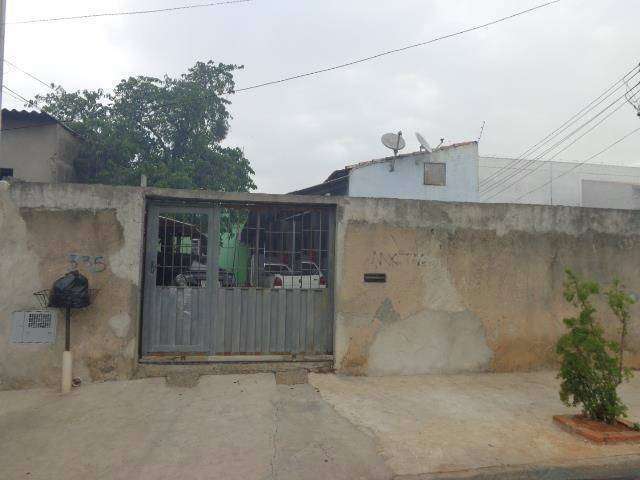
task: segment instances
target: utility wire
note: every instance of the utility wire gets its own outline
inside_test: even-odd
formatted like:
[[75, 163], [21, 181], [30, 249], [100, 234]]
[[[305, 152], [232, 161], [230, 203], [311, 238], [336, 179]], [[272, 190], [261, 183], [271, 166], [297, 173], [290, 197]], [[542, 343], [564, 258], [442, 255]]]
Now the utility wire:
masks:
[[[20, 102], [22, 102], [22, 100], [16, 95], [10, 92], [5, 89], [4, 89], [6, 94], [8, 94], [11, 98]], [[3, 109], [5, 108], [4, 106]]]
[[[499, 177], [507, 170], [509, 170], [521, 163], [527, 161], [526, 157], [530, 155], [549, 142], [556, 136], [563, 132], [603, 102], [622, 86], [626, 86], [624, 82], [629, 80], [640, 73], [640, 65], [637, 65], [615, 82], [596, 98], [583, 108], [537, 143], [530, 147], [516, 158], [480, 182], [480, 189], [486, 189], [492, 187], [496, 182], [500, 183]], [[627, 76], [635, 71], [631, 78]]]
[[599, 156], [612, 148], [634, 134], [640, 131], [640, 127], [638, 127], [617, 140], [600, 151], [574, 166], [570, 169], [555, 177], [543, 184], [531, 190], [517, 198], [515, 201], [519, 201], [519, 200], [544, 187], [550, 184], [555, 180], [564, 176], [590, 161], [591, 160]]
[[397, 53], [426, 45], [450, 38], [458, 36], [496, 24], [534, 11], [551, 5], [557, 3], [562, 0], [553, 0], [513, 14], [503, 17], [453, 33], [444, 35], [422, 42], [390, 50], [385, 51], [369, 56], [309, 72], [298, 74], [280, 79], [266, 82], [241, 88], [235, 89], [234, 93], [255, 89], [271, 85], [278, 84], [339, 69], [373, 60], [388, 55]]
[[33, 74], [30, 73], [22, 69], [15, 64], [5, 58], [4, 57], [3, 61], [15, 69], [28, 76], [34, 80], [49, 88], [53, 88], [51, 83], [48, 83], [42, 80]]
[[[534, 158], [529, 160], [523, 165], [510, 174], [509, 174], [499, 182], [495, 183], [481, 192], [481, 195], [485, 195], [490, 192], [502, 186], [511, 179], [517, 176], [528, 167], [533, 164], [544, 156], [552, 151], [592, 122], [601, 115], [603, 114], [622, 99], [625, 99], [627, 92], [617, 98], [596, 114], [553, 145]], [[616, 112], [620, 108], [627, 102], [624, 100], [612, 113]], [[638, 87], [640, 85], [640, 81], [634, 85], [631, 91]], [[525, 174], [522, 178], [516, 180], [515, 183], [525, 178], [529, 174]], [[609, 118], [610, 115], [606, 115], [605, 119]], [[561, 152], [567, 149], [566, 148], [559, 151]], [[557, 154], [553, 157], [554, 159]]]
[[14, 96], [14, 98], [16, 97], [21, 100], [25, 102], [25, 103], [29, 103], [29, 100], [28, 100], [23, 96], [10, 88], [5, 84], [3, 87], [5, 90]]
[[[611, 112], [585, 132], [551, 157], [541, 162], [522, 177], [514, 181], [497, 192], [494, 193], [484, 201], [488, 201], [507, 190], [511, 187], [536, 171], [544, 165], [558, 156], [569, 148], [600, 125], [624, 106], [625, 106], [626, 102], [622, 102]], [[637, 91], [632, 98], [639, 93]]]
[[176, 11], [191, 9], [202, 8], [225, 5], [245, 3], [251, 2], [253, 0], [229, 0], [223, 1], [195, 4], [192, 4], [166, 8], [145, 10], [110, 12], [62, 17], [40, 18], [15, 21], [11, 22], [6, 22], [5, 25], [44, 23], [72, 20], [90, 19], [95, 18], [104, 17], [125, 16]]
[[[329, 67], [276, 80], [241, 88], [235, 89], [229, 93], [236, 93], [255, 89], [266, 86], [287, 82], [292, 80], [311, 76], [373, 60], [388, 55], [430, 44], [442, 40], [458, 36], [497, 24], [554, 4], [562, 0], [553, 0], [486, 23], [478, 25], [459, 31], [441, 36], [422, 42], [386, 51], [373, 55]], [[235, 3], [243, 3], [253, 1], [251, 0], [229, 0], [231, 1], [192, 5], [163, 9], [128, 12], [118, 12], [99, 14], [86, 15], [73, 17], [60, 17], [56, 18], [27, 20], [13, 23], [33, 23], [49, 21], [56, 21], [106, 16], [127, 15], [177, 10]], [[24, 72], [41, 83], [51, 86], [34, 75]], [[162, 102], [166, 104], [176, 102]]]
[[[526, 156], [532, 154], [558, 134], [567, 129], [570, 125], [574, 123], [584, 116], [590, 111], [609, 97], [617, 90], [624, 85], [624, 82], [632, 78], [640, 72], [640, 66], [636, 66], [615, 82], [599, 96], [585, 107], [572, 116], [572, 117], [537, 143], [529, 148], [510, 163], [504, 166], [501, 170], [509, 169], [516, 163], [526, 161]], [[480, 182], [480, 186], [483, 187], [488, 183], [493, 183], [494, 179], [500, 175], [502, 171], [498, 171]], [[630, 73], [637, 70], [631, 77], [627, 78]]]

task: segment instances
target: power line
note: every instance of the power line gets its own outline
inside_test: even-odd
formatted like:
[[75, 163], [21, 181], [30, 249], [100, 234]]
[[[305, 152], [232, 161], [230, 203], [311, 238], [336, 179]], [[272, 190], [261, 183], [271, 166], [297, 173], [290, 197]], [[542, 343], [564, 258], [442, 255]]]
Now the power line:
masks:
[[517, 198], [515, 201], [517, 201], [542, 188], [550, 184], [555, 180], [573, 171], [579, 167], [587, 163], [591, 160], [599, 156], [639, 131], [640, 131], [640, 126], [625, 135], [606, 147], [602, 150], [583, 161], [579, 163], [570, 169], [555, 177], [543, 184], [531, 190]]
[[35, 76], [35, 75], [28, 72], [22, 69], [15, 64], [5, 58], [4, 57], [3, 61], [14, 68], [15, 69], [26, 75], [45, 86], [49, 88], [52, 88], [52, 84], [46, 82]]
[[24, 101], [25, 103], [29, 103], [29, 100], [28, 100], [23, 96], [17, 92], [8, 87], [5, 83], [2, 87], [8, 92], [14, 96], [15, 99], [16, 97], [20, 100]]
[[[510, 163], [504, 167], [509, 169], [513, 164], [522, 162], [525, 157], [531, 154], [549, 141], [555, 136], [568, 128], [569, 126], [577, 121], [602, 102], [620, 88], [628, 75], [635, 70], [638, 70], [640, 66], [635, 66], [628, 72], [615, 82], [594, 100], [575, 114], [561, 125], [537, 143], [529, 148]], [[494, 178], [500, 176], [501, 172], [499, 171], [481, 181], [481, 187], [489, 183], [493, 183]], [[631, 78], [640, 72], [637, 71]]]
[[[529, 160], [514, 172], [501, 179], [501, 182], [497, 182], [484, 190], [481, 194], [484, 195], [502, 186], [511, 179], [517, 176], [528, 167], [566, 141], [608, 110], [626, 96], [626, 93], [617, 98], [596, 114], [553, 145], [534, 158]], [[623, 102], [602, 120], [604, 121], [621, 108], [625, 103], [624, 99]], [[508, 187], [520, 181], [531, 173], [528, 173], [508, 186]], [[566, 147], [555, 154], [552, 158], [554, 158], [560, 153], [566, 150]], [[640, 81], [635, 84], [631, 90], [635, 89], [640, 85]], [[569, 144], [569, 146], [573, 145], [575, 141]], [[600, 125], [601, 121], [595, 125]], [[584, 135], [577, 138], [581, 139]], [[587, 133], [593, 130], [591, 128]], [[492, 195], [491, 198], [496, 195]], [[501, 192], [505, 190], [504, 188]]]
[[8, 22], [4, 23], [7, 25], [28, 24], [56, 22], [70, 20], [77, 20], [104, 17], [125, 16], [176, 11], [225, 5], [245, 3], [251, 2], [253, 0], [229, 0], [225, 1], [213, 2], [206, 3], [185, 5], [173, 7], [157, 9], [130, 11], [109, 12], [62, 17], [40, 18]]
[[[485, 189], [491, 187], [496, 183], [501, 183], [497, 179], [501, 176], [503, 172], [523, 162], [527, 161], [526, 156], [532, 154], [540, 148], [551, 141], [555, 137], [564, 131], [577, 121], [603, 102], [622, 86], [624, 86], [624, 82], [634, 77], [640, 73], [640, 65], [637, 65], [626, 73], [609, 87], [605, 91], [583, 108], [537, 143], [529, 148], [509, 163], [480, 182], [480, 187]], [[631, 77], [627, 78], [634, 70], [636, 71]]]
[[[585, 136], [595, 129], [624, 106], [627, 102], [623, 102], [619, 105], [611, 112], [585, 132], [551, 157], [539, 163], [536, 167], [532, 169], [526, 174], [492, 195], [485, 200], [486, 201], [490, 200], [508, 189], [542, 167], [542, 166], [555, 158], [565, 151]], [[636, 92], [633, 96], [637, 95], [640, 92]]]
[[[19, 97], [14, 94], [10, 92], [5, 89], [5, 93], [9, 95], [9, 96], [15, 100], [22, 101]], [[4, 130], [3, 128], [2, 130]]]
[[496, 24], [554, 4], [562, 0], [553, 0], [513, 14], [479, 25], [474, 26], [454, 33], [444, 35], [422, 42], [390, 50], [385, 51], [369, 56], [309, 72], [295, 75], [280, 79], [266, 82], [237, 89], [232, 93], [235, 93], [255, 89], [266, 86], [287, 82], [293, 80], [311, 76], [370, 61], [384, 56], [397, 53], [433, 43], [446, 39], [458, 36]]

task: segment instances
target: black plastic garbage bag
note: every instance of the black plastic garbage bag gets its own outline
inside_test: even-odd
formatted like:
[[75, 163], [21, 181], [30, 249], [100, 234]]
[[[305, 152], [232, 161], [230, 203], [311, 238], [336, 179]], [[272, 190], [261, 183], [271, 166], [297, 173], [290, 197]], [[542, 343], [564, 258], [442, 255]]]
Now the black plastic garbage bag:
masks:
[[88, 280], [76, 270], [68, 273], [54, 282], [49, 301], [49, 307], [62, 308], [82, 308], [87, 307], [90, 303], [90, 297]]

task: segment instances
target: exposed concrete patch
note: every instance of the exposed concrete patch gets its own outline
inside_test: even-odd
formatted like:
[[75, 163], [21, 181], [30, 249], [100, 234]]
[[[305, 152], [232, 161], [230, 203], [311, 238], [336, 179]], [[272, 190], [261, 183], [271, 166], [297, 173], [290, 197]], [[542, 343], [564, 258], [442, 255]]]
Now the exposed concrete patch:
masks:
[[371, 322], [353, 330], [352, 334], [349, 338], [348, 346], [341, 363], [341, 370], [352, 375], [363, 375], [367, 373], [369, 358], [369, 350], [382, 326], [386, 324], [392, 324], [400, 320], [400, 316], [395, 310], [391, 301], [387, 298], [382, 301], [375, 314]]
[[449, 373], [483, 371], [488, 370], [493, 353], [486, 344], [482, 322], [470, 312], [445, 312], [426, 310], [394, 324], [386, 325], [379, 331], [370, 348], [367, 373], [371, 375], [383, 375], [398, 374], [409, 375], [419, 373]]
[[119, 338], [126, 338], [131, 322], [131, 317], [127, 314], [120, 314], [115, 316], [114, 316], [109, 319], [109, 325], [115, 335]]

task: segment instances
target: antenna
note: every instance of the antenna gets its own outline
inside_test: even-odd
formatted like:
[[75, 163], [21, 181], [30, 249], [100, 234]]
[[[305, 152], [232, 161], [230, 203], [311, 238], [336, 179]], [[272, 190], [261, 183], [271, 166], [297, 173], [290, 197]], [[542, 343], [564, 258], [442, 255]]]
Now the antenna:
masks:
[[428, 153], [429, 153], [433, 152], [429, 144], [426, 140], [419, 132], [415, 132], [415, 135], [417, 139], [420, 144], [420, 151], [424, 151]]
[[[391, 133], [386, 133], [382, 135], [381, 140], [386, 147], [391, 149], [394, 153], [394, 157], [396, 156], [399, 150], [403, 149], [406, 145], [405, 141], [402, 137], [402, 133], [400, 130], [397, 134]], [[391, 172], [394, 171], [395, 165], [395, 157], [391, 162], [389, 171]]]
[[444, 144], [444, 142], [445, 138], [440, 138], [440, 142], [436, 148], [434, 149], [437, 150]]
[[381, 141], [383, 145], [390, 149], [394, 152], [394, 156], [397, 155], [398, 151], [404, 148], [407, 145], [402, 137], [402, 133], [400, 130], [397, 134], [391, 133], [386, 133], [381, 137]]
[[477, 139], [477, 140], [479, 143], [481, 139], [484, 131], [486, 121], [483, 121], [481, 127], [479, 135]]

